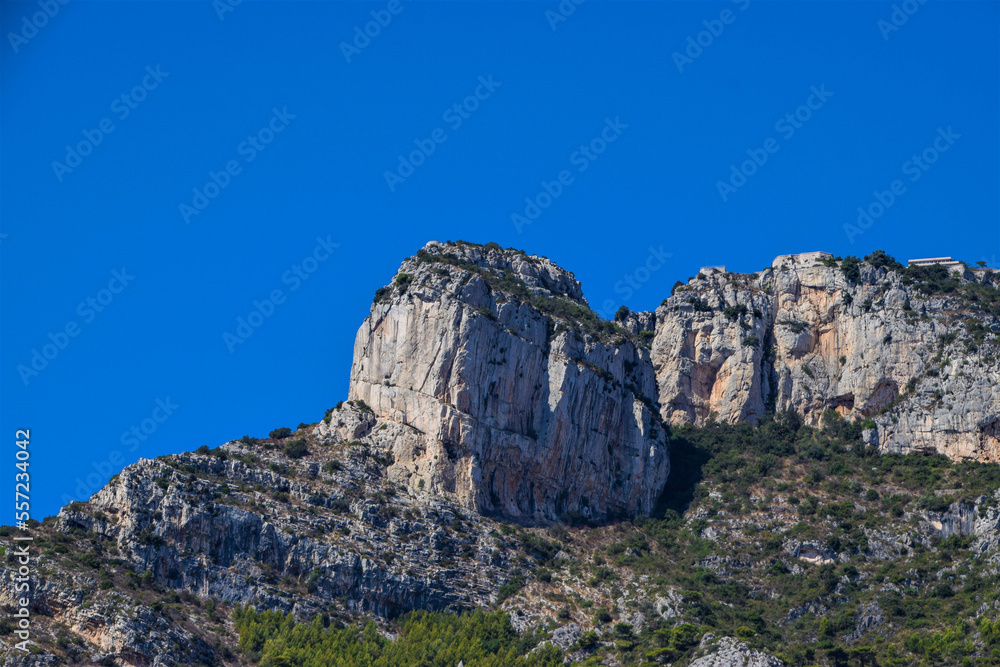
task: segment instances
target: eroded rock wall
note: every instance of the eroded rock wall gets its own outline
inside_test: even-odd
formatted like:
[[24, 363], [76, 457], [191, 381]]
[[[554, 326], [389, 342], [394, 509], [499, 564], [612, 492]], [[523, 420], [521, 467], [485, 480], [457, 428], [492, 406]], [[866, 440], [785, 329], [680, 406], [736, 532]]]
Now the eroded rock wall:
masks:
[[430, 243], [418, 256], [405, 261], [387, 292], [382, 290], [356, 337], [349, 398], [363, 401], [388, 428], [407, 427], [408, 433], [394, 441], [392, 477], [409, 484], [456, 495], [469, 509], [524, 520], [546, 520], [575, 515], [592, 519], [650, 513], [669, 473], [667, 438], [656, 409], [656, 382], [647, 350], [623, 336], [589, 335], [575, 317], [589, 311], [576, 278], [547, 260], [496, 247]]
[[708, 420], [757, 422], [770, 411], [796, 410], [809, 424], [818, 424], [828, 409], [851, 419], [874, 420], [868, 439], [886, 452], [937, 451], [955, 459], [1000, 461], [1000, 368], [996, 360], [996, 334], [990, 332], [984, 344], [975, 344], [968, 330], [969, 321], [983, 322], [989, 331], [1000, 329], [995, 319], [978, 312], [975, 304], [957, 294], [927, 296], [901, 272], [860, 264], [860, 278], [850, 283], [837, 263], [791, 256], [757, 274], [715, 273], [696, 277], [658, 307], [651, 357], [656, 371], [662, 416], [667, 422], [703, 424]]

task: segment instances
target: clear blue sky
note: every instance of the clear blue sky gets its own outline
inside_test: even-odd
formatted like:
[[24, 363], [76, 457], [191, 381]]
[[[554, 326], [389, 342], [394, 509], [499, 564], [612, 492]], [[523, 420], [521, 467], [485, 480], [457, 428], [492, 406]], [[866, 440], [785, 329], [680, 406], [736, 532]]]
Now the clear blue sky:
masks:
[[[552, 19], [560, 3], [264, 3], [247, 0], [220, 15], [221, 2], [96, 3], [73, 0], [32, 31], [23, 21], [44, 10], [36, 3], [2, 3], [2, 133], [0, 222], [2, 267], [0, 521], [11, 522], [15, 428], [30, 428], [33, 516], [40, 519], [96, 487], [128, 462], [321, 419], [325, 409], [346, 395], [354, 335], [378, 287], [388, 282], [401, 260], [431, 239], [491, 241], [548, 256], [577, 274], [592, 305], [652, 309], [682, 280], [707, 263], [755, 272], [779, 254], [816, 250], [862, 255], [881, 247], [900, 258], [937, 255], [1000, 263], [998, 208], [998, 4], [928, 1], [892, 31], [892, 2], [585, 2], [563, 21]], [[276, 289], [284, 300], [246, 340], [223, 339]], [[898, 179], [898, 196], [862, 234], [845, 229]], [[544, 189], [559, 193], [529, 225], [512, 222]], [[390, 22], [345, 56], [344, 48], [373, 16]], [[730, 181], [731, 167], [755, 156], [763, 163], [745, 180]], [[435, 148], [411, 171], [398, 160], [418, 148]], [[669, 256], [655, 272], [642, 272], [652, 249]], [[23, 373], [46, 348], [52, 359], [35, 375]], [[146, 440], [122, 438], [134, 425]], [[926, 151], [934, 164], [910, 162]], [[639, 288], [624, 290], [626, 274]]]

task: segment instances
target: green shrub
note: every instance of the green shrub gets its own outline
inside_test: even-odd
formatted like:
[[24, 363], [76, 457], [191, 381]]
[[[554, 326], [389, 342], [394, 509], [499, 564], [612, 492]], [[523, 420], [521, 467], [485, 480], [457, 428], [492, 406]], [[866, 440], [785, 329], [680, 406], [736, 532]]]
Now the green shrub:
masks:
[[827, 257], [820, 259], [824, 266], [832, 268], [837, 268], [838, 262], [842, 261], [842, 258], [838, 256], [838, 257]]
[[880, 268], [884, 267], [893, 270], [901, 270], [905, 267], [894, 258], [883, 250], [877, 250], [864, 257], [864, 261], [875, 268]]
[[308, 446], [304, 439], [295, 439], [285, 443], [283, 450], [284, 455], [293, 459], [299, 459], [309, 454]]
[[946, 267], [939, 265], [932, 265], [928, 266], [912, 266], [905, 268], [903, 281], [904, 285], [916, 285], [925, 295], [944, 294], [950, 294], [956, 292], [961, 285], [961, 280], [953, 276]]
[[746, 315], [748, 311], [747, 307], [741, 304], [739, 305], [727, 306], [723, 308], [723, 313], [728, 320], [734, 321]]
[[850, 283], [856, 283], [861, 279], [860, 270], [860, 262], [858, 258], [853, 256], [846, 256], [841, 263], [841, 270], [846, 280]]
[[286, 427], [281, 427], [271, 431], [269, 434], [269, 438], [274, 439], [283, 439], [291, 436], [293, 432], [290, 428]]
[[917, 506], [921, 509], [936, 512], [944, 512], [948, 510], [950, 506], [954, 501], [954, 497], [946, 495], [940, 496], [934, 494], [930, 494], [921, 497], [918, 501]]
[[518, 593], [525, 583], [524, 577], [520, 575], [516, 575], [512, 577], [498, 588], [497, 595], [496, 604], [499, 605], [507, 599]]
[[518, 536], [521, 547], [526, 553], [533, 556], [541, 563], [547, 563], [557, 554], [561, 547], [559, 543], [548, 540], [532, 533], [522, 532]]
[[1000, 645], [1000, 620], [992, 621], [986, 618], [981, 618], [979, 622], [979, 628], [982, 641], [989, 646]]
[[705, 299], [693, 296], [688, 296], [687, 302], [692, 305], [695, 312], [712, 312], [712, 308]]
[[690, 623], [683, 623], [672, 629], [670, 643], [678, 649], [683, 650], [694, 647], [700, 642], [702, 634], [698, 627]]
[[802, 332], [806, 330], [810, 325], [806, 322], [795, 320], [783, 320], [778, 322], [778, 324], [786, 326], [790, 328], [793, 332], [797, 334]]
[[74, 556], [75, 560], [81, 564], [94, 569], [98, 569], [101, 565], [101, 560], [95, 553], [85, 553]]
[[140, 544], [146, 546], [152, 546], [155, 548], [162, 546], [165, 542], [164, 538], [153, 532], [151, 528], [147, 527], [138, 533], [137, 539]]
[[593, 621], [595, 625], [603, 625], [608, 623], [613, 620], [611, 613], [605, 608], [601, 608], [595, 613]]

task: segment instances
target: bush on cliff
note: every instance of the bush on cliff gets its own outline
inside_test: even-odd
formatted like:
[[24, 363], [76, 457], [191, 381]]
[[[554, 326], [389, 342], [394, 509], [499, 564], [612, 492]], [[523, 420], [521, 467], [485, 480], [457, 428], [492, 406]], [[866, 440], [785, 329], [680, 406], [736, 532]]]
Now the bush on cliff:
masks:
[[287, 442], [284, 446], [283, 451], [286, 456], [292, 459], [298, 459], [310, 454], [305, 439], [295, 439]]

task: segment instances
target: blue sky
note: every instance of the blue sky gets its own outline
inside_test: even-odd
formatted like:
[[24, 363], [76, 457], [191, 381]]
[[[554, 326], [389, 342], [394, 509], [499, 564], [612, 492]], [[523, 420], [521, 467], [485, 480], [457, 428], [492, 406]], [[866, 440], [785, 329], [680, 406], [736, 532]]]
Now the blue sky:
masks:
[[[725, 263], [731, 270], [757, 271], [779, 254], [816, 250], [862, 255], [881, 247], [900, 258], [943, 255], [1000, 265], [998, 213], [998, 3], [956, 2], [888, 2], [563, 2], [512, 2], [215, 2], [3, 2], [0, 53], [0, 234], [0, 372], [3, 487], [12, 488], [15, 429], [31, 428], [32, 514], [41, 519], [69, 499], [83, 499], [128, 462], [321, 419], [325, 409], [345, 397], [354, 336], [377, 288], [388, 282], [401, 261], [429, 240], [495, 241], [549, 257], [577, 274], [592, 305], [602, 310], [652, 308], [701, 265]], [[237, 331], [259, 306], [258, 327]], [[858, 227], [858, 208], [880, 214]], [[14, 507], [5, 500], [0, 520], [10, 523]]]

